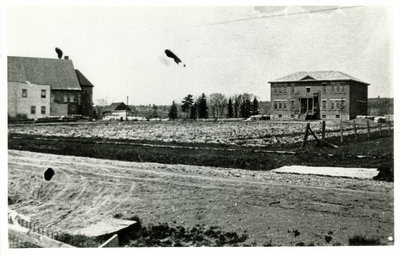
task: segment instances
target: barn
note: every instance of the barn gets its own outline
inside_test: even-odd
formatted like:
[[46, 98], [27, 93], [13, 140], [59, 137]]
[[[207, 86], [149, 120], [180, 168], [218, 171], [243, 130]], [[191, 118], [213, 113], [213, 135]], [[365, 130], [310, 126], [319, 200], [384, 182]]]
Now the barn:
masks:
[[69, 58], [61, 59], [34, 58], [28, 57], [18, 57], [8, 56], [8, 115], [12, 118], [37, 118], [49, 116], [66, 116], [76, 114], [90, 116], [93, 112], [92, 104], [93, 85], [80, 71], [75, 69], [73, 63]]
[[339, 71], [303, 71], [287, 75], [270, 82], [271, 102], [271, 119], [298, 119], [302, 120], [309, 119], [338, 119], [349, 120], [354, 118], [358, 115], [367, 115], [368, 84], [354, 77]]

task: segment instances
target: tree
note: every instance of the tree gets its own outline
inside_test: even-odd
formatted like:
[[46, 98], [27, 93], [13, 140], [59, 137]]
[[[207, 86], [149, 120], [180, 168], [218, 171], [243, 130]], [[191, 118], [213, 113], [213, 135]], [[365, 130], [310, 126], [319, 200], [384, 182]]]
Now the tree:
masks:
[[207, 101], [206, 97], [204, 93], [201, 94], [203, 95], [199, 98], [198, 103], [198, 117], [201, 119], [207, 119], [208, 117]]
[[252, 109], [252, 105], [250, 99], [250, 95], [245, 93], [244, 95], [243, 93], [243, 101], [240, 108], [240, 115], [242, 118], [246, 118], [250, 117]]
[[197, 102], [196, 104], [195, 102], [193, 106], [191, 106], [190, 113], [190, 119], [196, 120], [198, 116], [198, 107]]
[[229, 118], [233, 118], [234, 114], [234, 111], [232, 102], [232, 98], [230, 96], [228, 103], [228, 112], [227, 117]]
[[242, 96], [240, 95], [234, 97], [234, 104], [233, 108], [234, 112], [234, 117], [237, 118], [240, 116], [240, 109], [242, 101]]
[[225, 96], [223, 94], [219, 93], [214, 93], [209, 96], [209, 104], [213, 118], [216, 119], [223, 115], [227, 102], [227, 100]]
[[258, 115], [259, 113], [259, 103], [256, 97], [254, 97], [252, 105], [252, 115]]
[[186, 116], [188, 119], [190, 112], [191, 107], [193, 104], [193, 96], [190, 94], [184, 98], [182, 102], [182, 107], [181, 105], [182, 112], [185, 112], [187, 116]]
[[178, 118], [178, 111], [177, 106], [175, 102], [176, 101], [173, 101], [168, 115], [169, 119], [174, 120]]
[[159, 118], [158, 110], [158, 106], [154, 104], [153, 103], [152, 109], [151, 118]]

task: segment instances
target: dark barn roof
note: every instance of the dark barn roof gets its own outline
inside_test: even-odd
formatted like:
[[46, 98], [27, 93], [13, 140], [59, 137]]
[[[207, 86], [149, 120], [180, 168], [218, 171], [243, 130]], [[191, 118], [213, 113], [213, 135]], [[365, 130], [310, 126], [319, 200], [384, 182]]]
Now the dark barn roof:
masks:
[[301, 71], [288, 75], [287, 75], [270, 82], [270, 83], [279, 82], [286, 82], [307, 81], [314, 81], [312, 80], [321, 81], [325, 81], [346, 80], [350, 80], [369, 85], [366, 83], [354, 77], [339, 71]]
[[80, 84], [82, 86], [94, 87], [94, 86], [81, 72], [77, 69], [75, 70]]
[[126, 104], [122, 102], [117, 102], [119, 103], [113, 103], [110, 105], [106, 106], [102, 106], [101, 112], [105, 113], [106, 112], [110, 112], [118, 110], [124, 110], [131, 111], [131, 110]]
[[67, 59], [49, 59], [41, 58], [19, 57], [8, 57], [8, 81], [21, 82], [28, 82], [36, 84], [41, 84], [50, 85], [52, 90], [81, 90], [81, 89], [75, 69], [71, 60]]

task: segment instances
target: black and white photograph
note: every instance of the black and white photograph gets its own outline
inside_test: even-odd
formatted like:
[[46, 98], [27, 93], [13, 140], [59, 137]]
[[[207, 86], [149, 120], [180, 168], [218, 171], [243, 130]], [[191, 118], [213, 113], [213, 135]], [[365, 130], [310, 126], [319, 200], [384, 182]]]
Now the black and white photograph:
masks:
[[353, 253], [379, 248], [393, 255], [396, 247], [395, 222], [395, 140], [396, 68], [398, 5], [393, 2], [371, 2], [287, 3], [251, 2], [212, 4], [174, 2], [153, 4], [103, 1], [99, 5], [92, 1], [58, 4], [29, 1], [2, 1], [2, 37], [0, 46], [2, 100], [2, 157], [4, 164], [1, 181], [2, 195], [1, 249], [7, 254], [15, 252], [38, 252], [39, 248], [100, 248], [104, 250], [140, 252], [145, 248], [158, 248], [158, 252], [168, 251], [189, 252], [200, 247], [259, 247], [264, 252], [274, 248], [319, 249], [351, 248]]

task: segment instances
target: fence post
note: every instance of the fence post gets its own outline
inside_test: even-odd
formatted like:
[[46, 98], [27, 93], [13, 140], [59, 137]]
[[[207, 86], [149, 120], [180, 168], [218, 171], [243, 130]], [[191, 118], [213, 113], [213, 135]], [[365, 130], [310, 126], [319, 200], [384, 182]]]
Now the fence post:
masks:
[[305, 130], [305, 134], [303, 140], [302, 149], [306, 146], [306, 142], [307, 142], [308, 135], [310, 124], [311, 123], [307, 123]]
[[354, 140], [357, 140], [357, 130], [355, 120], [354, 118], [353, 121], [354, 135], [355, 135]]
[[343, 142], [343, 122], [341, 118], [340, 120], [340, 140], [342, 144]]
[[326, 125], [325, 127], [326, 124], [324, 119], [322, 122], [322, 139], [321, 137], [322, 141], [325, 141], [325, 129]]
[[370, 128], [369, 121], [367, 118], [367, 138], [370, 138]]

